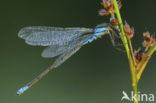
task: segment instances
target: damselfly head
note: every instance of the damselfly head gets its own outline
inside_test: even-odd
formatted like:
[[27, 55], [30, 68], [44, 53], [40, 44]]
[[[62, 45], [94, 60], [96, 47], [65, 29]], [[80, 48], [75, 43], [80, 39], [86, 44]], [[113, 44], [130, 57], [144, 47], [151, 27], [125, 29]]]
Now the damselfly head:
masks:
[[112, 26], [117, 26], [118, 24], [118, 20], [115, 18], [110, 18], [110, 22]]

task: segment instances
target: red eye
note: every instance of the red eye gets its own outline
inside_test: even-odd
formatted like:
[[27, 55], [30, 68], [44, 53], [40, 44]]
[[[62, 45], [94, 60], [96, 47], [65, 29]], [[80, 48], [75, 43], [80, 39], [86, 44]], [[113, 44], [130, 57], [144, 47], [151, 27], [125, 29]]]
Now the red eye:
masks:
[[118, 20], [117, 19], [113, 19], [112, 18], [111, 23], [113, 26], [117, 26], [118, 24]]

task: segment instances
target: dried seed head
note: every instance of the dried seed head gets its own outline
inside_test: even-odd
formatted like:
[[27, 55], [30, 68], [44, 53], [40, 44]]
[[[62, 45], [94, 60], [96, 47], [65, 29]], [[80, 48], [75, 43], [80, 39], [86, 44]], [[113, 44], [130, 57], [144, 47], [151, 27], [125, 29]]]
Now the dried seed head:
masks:
[[[111, 14], [111, 15], [115, 13], [115, 9], [113, 3], [113, 1], [111, 0], [102, 0], [102, 4], [104, 8], [105, 9], [101, 9], [99, 12], [100, 17], [101, 16], [105, 16]], [[121, 1], [118, 1], [118, 6], [120, 10], [121, 7]]]
[[126, 34], [130, 34], [130, 25], [125, 21], [124, 29]]
[[134, 27], [131, 27], [130, 35], [131, 33], [134, 37], [135, 30], [134, 32]]
[[151, 41], [151, 37], [149, 32], [144, 32], [143, 35], [144, 39], [146, 42], [150, 42]]
[[110, 0], [103, 0], [103, 4], [104, 8], [108, 11], [113, 5], [113, 2]]
[[154, 35], [150, 35], [150, 33], [148, 32], [144, 32], [143, 35], [144, 39], [143, 46], [147, 48], [151, 47], [151, 45], [152, 47], [155, 42], [156, 44], [155, 37]]
[[129, 40], [131, 40], [131, 39], [134, 35], [135, 31], [134, 33], [134, 28], [132, 27], [131, 29], [130, 26], [125, 20], [124, 30], [126, 35]]
[[104, 9], [101, 9], [99, 12], [100, 17], [101, 16], [105, 16], [110, 14]]
[[140, 48], [134, 52], [134, 56], [136, 60], [137, 64], [138, 63], [142, 60], [144, 53], [143, 53], [141, 48]]

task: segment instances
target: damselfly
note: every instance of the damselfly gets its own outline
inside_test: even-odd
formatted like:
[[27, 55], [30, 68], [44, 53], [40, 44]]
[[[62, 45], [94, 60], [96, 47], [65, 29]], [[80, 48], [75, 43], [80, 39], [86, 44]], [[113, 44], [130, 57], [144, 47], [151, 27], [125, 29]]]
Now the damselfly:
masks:
[[42, 57], [47, 58], [51, 58], [57, 56], [59, 56], [51, 66], [33, 80], [30, 82], [28, 84], [17, 91], [17, 95], [20, 95], [28, 89], [38, 81], [50, 71], [55, 68], [62, 64], [64, 62], [80, 49], [83, 45], [90, 43], [94, 40], [106, 34], [110, 35], [113, 44], [114, 46], [114, 37], [115, 31], [114, 31], [112, 26], [109, 24], [104, 23], [97, 26], [93, 29], [89, 28], [83, 28], [79, 27], [71, 28], [51, 27], [40, 26], [26, 27], [20, 30], [17, 36], [25, 40], [26, 43], [33, 46], [49, 46], [42, 51]]

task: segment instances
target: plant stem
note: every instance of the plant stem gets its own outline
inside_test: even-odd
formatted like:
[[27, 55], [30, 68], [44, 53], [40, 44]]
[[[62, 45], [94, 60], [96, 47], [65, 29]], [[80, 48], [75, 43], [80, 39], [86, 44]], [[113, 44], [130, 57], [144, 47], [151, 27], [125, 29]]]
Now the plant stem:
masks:
[[131, 56], [130, 55], [129, 61], [131, 74], [132, 84], [133, 91], [133, 95], [136, 95], [136, 100], [134, 100], [134, 103], [138, 103], [138, 94], [137, 87], [138, 83], [136, 71], [135, 67], [132, 60]]
[[[112, 0], [113, 2], [116, 14], [119, 24], [121, 32], [120, 36], [121, 36], [124, 46], [126, 50], [127, 55], [129, 62], [131, 74], [132, 82], [133, 92], [135, 96], [136, 94], [136, 100], [134, 100], [134, 103], [138, 103], [138, 96], [137, 87], [138, 81], [137, 80], [137, 76], [134, 63], [132, 57], [130, 57], [134, 54], [131, 55], [130, 49], [131, 49], [133, 48], [129, 48], [128, 42], [124, 31], [124, 28], [121, 17], [119, 10], [118, 5], [116, 1], [117, 0]], [[131, 43], [130, 45], [132, 46]]]
[[134, 55], [133, 49], [132, 45], [131, 40], [127, 40], [129, 41], [129, 44], [132, 56], [134, 66], [135, 65], [136, 67], [136, 61]]
[[113, 0], [114, 5], [116, 12], [117, 17], [119, 24], [121, 32], [120, 36], [121, 36], [123, 43], [127, 53], [128, 59], [130, 55], [130, 53], [129, 48], [126, 36], [124, 30], [124, 28], [120, 14], [117, 2], [115, 1], [117, 0]]
[[137, 84], [133, 86], [133, 94], [136, 95], [136, 100], [134, 100], [134, 103], [138, 103], [138, 95]]

